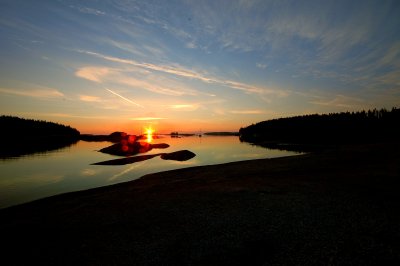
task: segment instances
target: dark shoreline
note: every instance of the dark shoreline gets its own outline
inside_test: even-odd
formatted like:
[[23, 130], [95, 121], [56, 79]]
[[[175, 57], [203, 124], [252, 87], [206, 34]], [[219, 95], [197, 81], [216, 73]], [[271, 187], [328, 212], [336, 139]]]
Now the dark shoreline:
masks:
[[378, 265], [397, 265], [400, 261], [400, 192], [400, 143], [346, 146], [299, 156], [254, 160], [181, 169], [147, 175], [138, 180], [111, 186], [64, 194], [0, 210], [0, 224], [5, 260], [17, 264], [40, 262], [40, 264], [131, 265], [280, 265], [284, 264], [299, 265]]

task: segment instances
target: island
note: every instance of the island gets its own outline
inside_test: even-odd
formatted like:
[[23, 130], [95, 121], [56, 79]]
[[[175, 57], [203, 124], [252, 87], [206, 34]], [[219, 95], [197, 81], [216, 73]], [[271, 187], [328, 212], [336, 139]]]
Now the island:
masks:
[[63, 125], [57, 123], [39, 120], [27, 119], [11, 116], [4, 116], [0, 116], [0, 143], [1, 147], [0, 152], [0, 158], [6, 159], [12, 157], [16, 157], [29, 154], [36, 153], [59, 149], [76, 143], [80, 137], [80, 132], [76, 129], [69, 126]]

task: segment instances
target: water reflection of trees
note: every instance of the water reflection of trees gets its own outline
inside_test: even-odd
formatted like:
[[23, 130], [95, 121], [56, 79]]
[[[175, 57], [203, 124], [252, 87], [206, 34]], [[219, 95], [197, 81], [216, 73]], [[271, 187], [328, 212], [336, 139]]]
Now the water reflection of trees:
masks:
[[400, 120], [400, 108], [394, 108], [389, 111], [385, 109], [378, 110], [376, 109], [366, 111], [334, 113], [320, 115], [316, 114], [277, 119], [265, 121], [240, 129], [240, 140], [255, 143], [276, 143], [307, 144], [330, 144], [353, 143], [379, 142], [388, 141], [397, 141], [400, 134], [398, 124]]
[[21, 118], [9, 116], [0, 116], [0, 143], [1, 147], [0, 152], [0, 158], [6, 159], [4, 158], [16, 157], [29, 154], [45, 152], [62, 148], [75, 143], [79, 140], [80, 132], [72, 127], [51, 122]]

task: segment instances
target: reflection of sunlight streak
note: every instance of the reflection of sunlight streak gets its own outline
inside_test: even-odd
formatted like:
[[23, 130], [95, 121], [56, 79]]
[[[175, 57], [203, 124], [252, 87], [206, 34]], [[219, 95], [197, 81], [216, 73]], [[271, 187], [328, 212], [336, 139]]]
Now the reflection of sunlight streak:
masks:
[[97, 174], [98, 172], [96, 170], [87, 168], [85, 170], [84, 168], [81, 172], [81, 175], [84, 176], [93, 176]]
[[141, 105], [135, 102], [134, 102], [127, 98], [109, 89], [105, 88], [106, 90], [115, 95], [126, 101], [135, 105], [139, 107], [143, 108], [145, 107]]
[[127, 169], [124, 170], [119, 173], [116, 174], [109, 178], [108, 181], [113, 181], [117, 179], [121, 176], [133, 170], [134, 169], [139, 167], [146, 163], [146, 161], [141, 162], [137, 163], [136, 163]]

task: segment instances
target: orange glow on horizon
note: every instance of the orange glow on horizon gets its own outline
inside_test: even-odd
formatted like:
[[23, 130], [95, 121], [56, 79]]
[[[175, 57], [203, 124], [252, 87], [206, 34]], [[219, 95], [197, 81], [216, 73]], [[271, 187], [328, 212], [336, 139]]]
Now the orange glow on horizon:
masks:
[[[132, 123], [132, 121], [104, 119], [94, 119], [90, 120], [86, 119], [82, 120], [61, 120], [54, 121], [59, 123], [69, 125], [79, 130], [81, 134], [92, 134], [107, 135], [117, 131], [122, 132], [126, 132], [127, 134], [134, 135], [147, 134], [146, 128], [150, 126], [154, 129], [156, 126], [156, 134], [168, 134], [172, 132], [187, 133], [209, 132], [220, 131], [237, 131], [244, 126], [250, 125], [252, 121], [247, 123], [242, 121], [238, 122], [237, 121], [233, 122], [229, 121], [222, 123], [215, 123], [211, 121], [193, 121], [189, 120], [168, 122], [169, 121], [164, 121], [156, 123], [151, 123], [151, 125], [144, 123]], [[44, 117], [43, 120], [51, 120], [51, 118]]]

